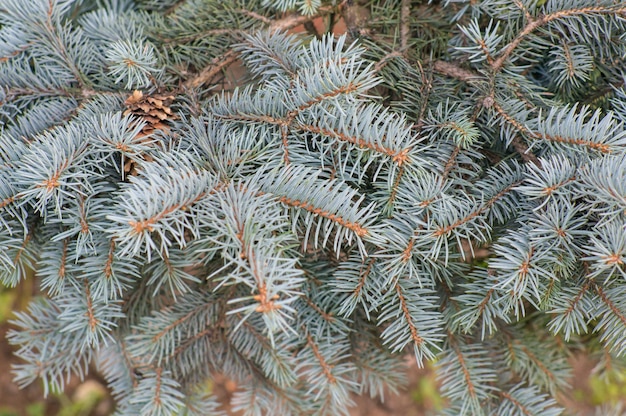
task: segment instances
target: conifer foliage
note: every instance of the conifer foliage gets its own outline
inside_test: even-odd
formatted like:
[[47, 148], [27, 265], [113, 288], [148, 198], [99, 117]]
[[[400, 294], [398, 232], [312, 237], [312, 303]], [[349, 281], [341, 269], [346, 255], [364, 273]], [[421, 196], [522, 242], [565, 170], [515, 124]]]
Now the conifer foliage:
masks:
[[[220, 407], [207, 386], [214, 374], [225, 374], [239, 385], [232, 404], [247, 415], [346, 415], [353, 394], [381, 395], [404, 385], [404, 353], [411, 352], [419, 364], [435, 363], [450, 415], [558, 415], [557, 393], [568, 385], [570, 353], [581, 348], [600, 357], [599, 373], [617, 367], [626, 351], [626, 5], [620, 0], [291, 1], [219, 0], [0, 0], [0, 282], [16, 287], [32, 268], [42, 291], [25, 312], [18, 313], [9, 340], [19, 348], [14, 380], [23, 386], [42, 378], [46, 389], [61, 390], [71, 374], [84, 375], [94, 363], [110, 385], [120, 415], [220, 415]], [[236, 87], [221, 81], [230, 66], [246, 68]], [[332, 35], [339, 21], [347, 27], [344, 36]], [[310, 33], [289, 34], [300, 24]]]

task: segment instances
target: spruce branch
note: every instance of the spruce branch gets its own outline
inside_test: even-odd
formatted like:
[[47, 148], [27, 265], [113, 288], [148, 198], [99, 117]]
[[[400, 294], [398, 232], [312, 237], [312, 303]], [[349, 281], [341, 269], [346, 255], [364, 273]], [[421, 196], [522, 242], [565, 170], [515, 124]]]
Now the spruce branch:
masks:
[[[355, 394], [379, 395], [402, 384], [403, 354], [413, 352], [419, 365], [435, 360], [447, 414], [559, 414], [555, 399], [567, 388], [569, 352], [600, 345], [602, 371], [626, 353], [626, 229], [626, 136], [622, 84], [624, 6], [608, 0], [549, 1], [539, 7], [522, 0], [480, 1], [451, 9], [435, 2], [416, 15], [409, 1], [364, 3], [279, 0], [230, 4], [216, 0], [189, 1], [87, 2], [59, 0], [4, 0], [0, 17], [0, 220], [0, 282], [13, 287], [35, 270], [43, 296], [19, 315], [10, 337], [23, 361], [13, 369], [20, 385], [42, 379], [48, 388], [62, 389], [70, 372], [83, 376], [95, 359], [122, 414], [215, 414], [219, 404], [201, 388], [218, 373], [238, 383], [231, 406], [248, 414], [346, 414]], [[349, 34], [316, 33], [314, 19], [331, 15], [330, 30], [342, 16]], [[235, 67], [245, 85], [222, 91], [211, 83]], [[301, 25], [310, 33], [292, 34]]]
[[539, 389], [532, 387], [526, 387], [521, 383], [512, 388], [509, 392], [499, 391], [498, 395], [504, 399], [497, 411], [500, 414], [513, 414], [517, 413], [528, 416], [535, 415], [544, 415], [555, 416], [560, 415], [563, 409], [557, 406], [557, 402], [553, 399], [544, 394], [541, 394]]
[[[269, 32], [281, 32], [290, 30], [297, 26], [311, 21], [319, 17], [332, 13], [335, 9], [331, 7], [320, 7], [315, 15], [299, 15], [293, 14], [281, 19], [272, 20], [253, 12], [244, 10], [240, 10], [240, 12], [259, 20], [269, 25]], [[222, 55], [213, 59], [210, 65], [203, 69], [200, 73], [189, 79], [183, 84], [184, 88], [197, 88], [209, 82], [218, 74], [237, 60], [238, 56], [236, 51], [230, 50]]]
[[459, 219], [448, 225], [439, 225], [432, 233], [432, 237], [439, 237], [448, 234], [454, 230], [454, 229], [459, 227], [488, 210], [502, 198], [508, 195], [508, 193], [523, 182], [517, 181], [508, 185], [482, 204], [478, 209]]
[[559, 10], [534, 18], [527, 19], [528, 21], [526, 25], [508, 45], [504, 49], [499, 55], [491, 64], [491, 69], [495, 72], [499, 72], [502, 68], [512, 53], [516, 50], [526, 37], [539, 28], [551, 22], [576, 16], [599, 15], [611, 14], [620, 15], [626, 13], [626, 7], [614, 6], [592, 6], [586, 7]]

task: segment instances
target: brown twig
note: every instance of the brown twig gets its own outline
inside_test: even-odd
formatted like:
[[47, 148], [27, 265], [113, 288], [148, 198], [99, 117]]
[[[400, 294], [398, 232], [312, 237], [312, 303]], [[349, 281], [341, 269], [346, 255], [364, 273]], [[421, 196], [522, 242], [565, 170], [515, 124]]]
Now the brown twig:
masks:
[[511, 145], [516, 151], [520, 156], [524, 162], [531, 162], [537, 166], [541, 168], [542, 166], [541, 162], [535, 154], [529, 150], [529, 147], [523, 141], [520, 136], [515, 136], [511, 143]]
[[530, 34], [543, 25], [553, 21], [573, 16], [585, 14], [613, 14], [626, 15], [626, 7], [615, 8], [603, 6], [595, 6], [593, 7], [577, 8], [566, 10], [562, 10], [533, 19], [529, 19], [528, 23], [522, 30], [506, 47], [502, 53], [491, 65], [493, 71], [496, 72], [500, 71], [506, 61], [523, 40]]
[[270, 24], [269, 29], [271, 31], [284, 31], [292, 29], [307, 22], [309, 22], [319, 17], [329, 14], [336, 9], [333, 7], [320, 7], [317, 14], [310, 16], [293, 14], [281, 19], [275, 21]]
[[305, 22], [304, 25], [305, 30], [311, 35], [312, 35], [318, 39], [321, 39], [322, 36], [318, 31], [315, 25], [312, 21], [308, 20], [310, 21]]
[[469, 82], [475, 81], [480, 79], [482, 77], [480, 75], [470, 70], [465, 69], [453, 63], [439, 60], [434, 62], [433, 67], [434, 71], [444, 75], [458, 79], [462, 81]]
[[198, 74], [192, 78], [188, 79], [183, 85], [185, 89], [197, 88], [211, 80], [221, 71], [237, 60], [237, 54], [234, 50], [230, 50], [223, 55], [217, 57], [212, 60], [210, 65], [204, 69]]
[[397, 58], [402, 57], [402, 54], [398, 51], [394, 51], [386, 55], [375, 64], [374, 68], [374, 72], [377, 73], [381, 70], [393, 59]]
[[247, 10], [243, 9], [240, 9], [236, 11], [252, 18], [261, 21], [267, 24], [271, 24], [272, 20], [267, 17], [252, 11]]
[[540, 18], [535, 20], [530, 20], [529, 22], [510, 44], [509, 43], [503, 52], [491, 65], [494, 72], [497, 72], [501, 69], [505, 62], [515, 49], [517, 48], [524, 38], [542, 25], [546, 22], [546, 18]]
[[408, 42], [410, 35], [410, 20], [411, 4], [411, 0], [402, 0], [401, 4], [400, 13], [400, 50], [405, 53], [408, 47]]
[[[209, 65], [196, 75], [186, 81], [183, 85], [183, 89], [188, 89], [197, 88], [204, 84], [209, 82], [218, 74], [223, 70], [236, 61], [238, 57], [236, 51], [230, 50], [220, 56], [214, 58]], [[281, 19], [271, 22], [269, 25], [269, 31], [286, 31], [305, 23], [310, 22], [316, 18], [330, 13], [335, 9], [331, 7], [321, 7], [316, 15], [308, 16], [297, 15], [293, 14]], [[258, 19], [268, 24], [270, 20], [260, 15], [255, 14]]]

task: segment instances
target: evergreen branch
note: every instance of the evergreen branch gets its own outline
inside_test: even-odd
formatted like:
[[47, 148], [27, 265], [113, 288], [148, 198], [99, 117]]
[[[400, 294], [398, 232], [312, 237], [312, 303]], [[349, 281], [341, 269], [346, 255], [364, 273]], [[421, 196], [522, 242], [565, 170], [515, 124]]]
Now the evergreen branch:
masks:
[[84, 278], [83, 283], [85, 290], [86, 305], [87, 311], [88, 324], [92, 332], [94, 332], [100, 321], [95, 317], [93, 302], [88, 280]]
[[537, 416], [535, 415], [537, 414], [533, 413], [511, 395], [503, 391], [499, 391], [498, 394], [504, 398], [512, 403], [523, 415], [528, 416]]
[[183, 203], [176, 203], [165, 207], [157, 213], [149, 217], [142, 220], [129, 220], [128, 224], [131, 228], [132, 234], [137, 235], [141, 235], [146, 231], [151, 232], [155, 231], [155, 225], [169, 215], [177, 211], [186, 211], [191, 206], [195, 204], [204, 198], [208, 194], [216, 191], [217, 187], [207, 193], [201, 193], [190, 200], [186, 201]]
[[588, 309], [591, 303], [587, 296], [594, 280], [589, 276], [585, 276], [585, 283], [580, 287], [565, 289], [564, 294], [569, 295], [574, 294], [574, 297], [568, 296], [564, 302], [558, 299], [559, 304], [550, 311], [555, 317], [548, 323], [548, 328], [555, 334], [563, 330], [565, 341], [569, 341], [572, 333], [579, 334], [586, 332], [588, 323], [591, 318]]
[[[607, 143], [599, 142], [584, 138], [569, 137], [559, 134], [552, 134], [533, 131], [511, 116], [500, 106], [496, 100], [493, 100], [493, 107], [502, 118], [520, 132], [532, 139], [539, 140], [544, 140], [555, 143], [568, 144], [580, 146], [599, 151], [608, 155], [614, 151], [611, 145]], [[525, 151], [519, 154], [524, 158], [533, 161], [537, 159], [534, 154]], [[515, 149], [521, 152], [526, 145], [520, 144], [519, 139], [513, 139], [518, 141], [514, 146]], [[586, 112], [584, 109], [581, 115], [574, 115], [575, 106], [570, 113], [572, 117], [584, 117]], [[551, 122], [555, 112], [553, 110], [548, 117]], [[590, 124], [595, 121], [589, 121]], [[603, 139], [602, 135], [600, 138]]]
[[[71, 372], [83, 376], [94, 353], [121, 414], [215, 414], [218, 405], [199, 389], [218, 372], [238, 383], [232, 409], [249, 414], [347, 414], [353, 394], [379, 394], [400, 384], [404, 350], [412, 350], [419, 364], [435, 359], [447, 415], [559, 415], [555, 398], [568, 381], [570, 337], [597, 334], [604, 354], [598, 368], [611, 369], [626, 352], [626, 231], [623, 226], [626, 207], [626, 110], [621, 71], [625, 6], [613, 0], [496, 1], [450, 8], [437, 1], [416, 16], [410, 1], [378, 2], [303, 0], [241, 1], [234, 5], [218, 0], [142, 0], [132, 8], [129, 1], [0, 0], [0, 157], [0, 282], [12, 287], [34, 271], [47, 298], [35, 300], [8, 335], [24, 362], [15, 366], [16, 381], [22, 386], [41, 378], [46, 389], [60, 390]], [[246, 85], [221, 92], [209, 88], [241, 62], [247, 68]], [[318, 33], [315, 19], [330, 15], [329, 32], [342, 17], [347, 36]], [[122, 116], [126, 87], [161, 90], [125, 101], [128, 117]], [[598, 109], [574, 104], [594, 101]], [[294, 35], [302, 26], [311, 36]]]
[[264, 347], [270, 349], [274, 349], [271, 345], [263, 335], [258, 331], [256, 327], [251, 324], [248, 320], [244, 319], [244, 316], [239, 313], [232, 315], [237, 318], [237, 322], [243, 322], [242, 326], [247, 329], [251, 333], [252, 333], [256, 341], [257, 342]]
[[288, 124], [300, 113], [316, 104], [328, 99], [342, 95], [351, 93], [359, 91], [361, 84], [349, 82], [345, 85], [340, 85], [321, 94], [302, 104], [295, 109], [289, 112], [284, 121]]
[[551, 21], [579, 15], [602, 14], [626, 14], [626, 7], [616, 7], [618, 8], [602, 6], [598, 6], [596, 7], [586, 7], [563, 10], [551, 13], [544, 16], [544, 17], [547, 22]]
[[[172, 238], [180, 247], [184, 247], [189, 236], [184, 234], [186, 229], [194, 235], [197, 231], [195, 215], [191, 215], [205, 200], [225, 187], [224, 182], [218, 182], [215, 177], [205, 170], [196, 168], [183, 153], [178, 153], [176, 158], [163, 153], [161, 158], [142, 165], [143, 175], [134, 177], [133, 181], [121, 191], [117, 203], [120, 208], [119, 213], [106, 216], [116, 224], [106, 230], [116, 238], [122, 254], [146, 251], [149, 259], [153, 250], [157, 248], [157, 253], [167, 252], [168, 247], [172, 245]], [[161, 240], [156, 241], [155, 237]]]
[[527, 416], [558, 416], [562, 413], [563, 409], [559, 407], [554, 399], [546, 397], [536, 386], [528, 387], [521, 383], [512, 388], [509, 392], [499, 391], [498, 395], [503, 399], [499, 407], [494, 414], [501, 414], [503, 415], [516, 414]]
[[442, 318], [432, 291], [421, 287], [420, 283], [414, 279], [398, 278], [391, 288], [385, 295], [389, 300], [382, 305], [379, 317], [379, 322], [390, 322], [381, 335], [384, 345], [388, 345], [394, 352], [403, 350], [407, 345], [412, 345], [417, 363], [420, 368], [426, 360], [434, 359], [434, 350], [440, 350], [439, 341], [443, 338], [442, 329]]
[[409, 311], [407, 306], [407, 302], [404, 296], [403, 297], [402, 289], [398, 283], [396, 283], [395, 286], [396, 293], [400, 302], [400, 306], [405, 319], [410, 330], [411, 338], [415, 344], [416, 348], [420, 348], [424, 342], [424, 339], [420, 336], [416, 327], [412, 319]]
[[252, 273], [257, 283], [257, 288], [258, 294], [254, 295], [253, 298], [258, 304], [254, 311], [261, 313], [268, 313], [282, 308], [282, 304], [274, 302], [279, 299], [279, 295], [275, 294], [268, 297], [268, 289], [262, 272], [259, 270], [257, 262], [254, 255], [254, 251], [250, 249], [248, 257], [250, 262]]
[[[403, 176], [405, 172], [404, 160], [406, 153], [403, 156], [402, 151], [392, 157], [392, 160], [398, 164], [399, 168], [396, 173], [396, 177], [392, 185], [387, 204], [391, 208], [396, 200], [398, 191], [401, 184]], [[407, 149], [407, 152], [411, 149]]]
[[455, 221], [455, 222], [446, 226], [441, 226], [431, 234], [434, 237], [439, 237], [447, 234], [456, 228], [471, 221], [488, 210], [497, 202], [517, 186], [521, 184], [521, 181], [517, 181], [507, 186], [487, 201], [477, 210], [473, 211], [468, 215]]
[[521, 10], [522, 10], [527, 20], [531, 20], [532, 18], [532, 14], [531, 16], [530, 11], [526, 5], [520, 0], [513, 0], [514, 4]]
[[444, 168], [441, 177], [443, 181], [447, 180], [449, 175], [453, 168], [456, 162], [457, 157], [461, 149], [458, 145], [455, 145], [454, 148], [444, 166]]
[[518, 34], [513, 41], [508, 44], [505, 48], [503, 52], [502, 51], [496, 60], [492, 61], [491, 66], [493, 72], [498, 72], [504, 65], [506, 61], [509, 57], [524, 39], [531, 33], [546, 23], [547, 23], [547, 16], [543, 16], [543, 17], [535, 19], [530, 19], [527, 24]]
[[107, 257], [107, 258], [103, 271], [105, 278], [109, 279], [113, 276], [112, 266], [114, 258], [115, 248], [115, 240], [113, 237], [110, 241], [109, 251]]
[[489, 354], [489, 350], [485, 350], [484, 344], [466, 344], [455, 335], [448, 330], [447, 335], [447, 346], [444, 350], [445, 354], [440, 361], [441, 370], [439, 374], [442, 385], [442, 395], [453, 402], [453, 408], [458, 415], [473, 414], [481, 414], [485, 404], [492, 396], [492, 392], [500, 390], [495, 387], [496, 377], [490, 367], [494, 364]]
[[550, 381], [556, 383], [557, 379], [554, 373], [532, 352], [524, 345], [517, 340], [513, 343], [521, 347], [521, 349], [530, 359], [547, 377]]
[[592, 281], [591, 279], [587, 279], [585, 283], [580, 289], [578, 293], [574, 299], [569, 302], [569, 307], [564, 311], [563, 315], [566, 317], [570, 315], [574, 310], [585, 294], [588, 290], [591, 285]]
[[448, 333], [449, 341], [455, 353], [461, 368], [464, 380], [468, 390], [469, 395], [473, 401], [477, 401], [476, 388], [473, 381], [469, 370], [463, 355], [459, 349], [456, 343], [452, 334]]
[[357, 235], [361, 237], [368, 235], [369, 231], [357, 222], [353, 222], [345, 219], [340, 216], [316, 206], [309, 202], [296, 199], [292, 199], [282, 195], [278, 200], [286, 205], [306, 210], [311, 213], [328, 219], [339, 224], [340, 225], [353, 231]]
[[181, 324], [186, 322], [193, 318], [197, 317], [199, 312], [203, 311], [207, 308], [207, 304], [199, 304], [194, 308], [189, 311], [189, 312], [173, 321], [152, 335], [150, 340], [153, 344], [157, 344], [164, 336], [168, 335], [169, 332], [175, 329], [180, 328]]
[[[233, 401], [234, 405], [232, 410], [237, 411], [243, 408], [249, 409], [248, 404], [249, 402], [254, 411], [260, 412], [277, 412], [277, 414], [303, 414], [303, 394], [295, 394], [267, 379], [261, 371], [256, 366], [252, 366], [252, 382], [247, 383], [242, 386], [244, 394], [248, 394], [248, 397], [234, 397]], [[244, 357], [238, 350], [234, 350], [236, 355]]]
[[9, 342], [22, 345], [17, 353], [25, 362], [14, 365], [15, 381], [22, 386], [28, 385], [40, 376], [45, 381], [44, 390], [47, 395], [49, 389], [56, 391], [62, 390], [67, 375], [73, 372], [80, 375], [84, 375], [92, 355], [92, 348], [84, 348], [84, 339], [73, 331], [64, 331], [63, 322], [59, 318], [62, 312], [58, 305], [49, 299], [39, 298], [28, 306], [28, 313], [16, 312], [16, 320], [12, 322], [20, 331], [13, 330], [8, 333]]
[[626, 327], [626, 314], [622, 313], [622, 312], [615, 304], [612, 300], [608, 298], [605, 292], [600, 285], [594, 282], [594, 287], [604, 304], [608, 307], [612, 314], [617, 317], [622, 324]]
[[13, 262], [13, 264], [18, 264], [28, 245], [33, 237], [33, 233], [32, 232], [28, 232], [25, 237], [24, 240], [19, 248], [16, 253]]
[[[350, 136], [339, 131], [319, 127], [312, 125], [307, 125], [299, 123], [294, 123], [293, 128], [300, 130], [338, 139], [338, 140], [358, 146], [359, 148], [372, 150], [385, 155], [389, 157], [400, 166], [408, 160], [408, 154], [412, 148], [407, 148], [397, 151], [379, 144], [370, 142], [362, 138], [354, 136]], [[283, 123], [270, 119], [269, 121], [276, 123]]]
[[348, 260], [340, 263], [338, 267], [333, 273], [334, 283], [334, 292], [341, 293], [344, 297], [341, 306], [337, 314], [346, 318], [352, 315], [358, 305], [361, 304], [365, 307], [366, 316], [370, 316], [367, 302], [375, 300], [370, 298], [369, 293], [372, 289], [372, 284], [376, 282], [377, 278], [377, 274], [375, 270], [376, 257], [372, 256], [368, 254], [364, 259], [359, 256], [352, 254]]
[[[375, 105], [359, 106], [348, 112], [334, 104], [329, 108], [314, 108], [307, 114], [297, 118], [290, 128], [313, 133], [336, 140], [338, 145], [345, 143], [352, 145], [359, 149], [365, 149], [375, 152], [396, 164], [400, 169], [407, 165], [415, 163], [414, 152], [420, 139], [411, 131], [404, 118], [386, 112], [380, 113], [380, 107]], [[334, 123], [325, 116], [330, 112], [335, 115], [340, 123]]]
[[75, 62], [70, 56], [64, 41], [59, 33], [58, 27], [52, 21], [54, 9], [54, 2], [51, 0], [49, 2], [49, 12], [48, 10], [45, 26], [51, 38], [50, 40], [55, 48], [55, 52], [58, 52], [67, 67], [72, 73], [75, 79], [83, 89], [87, 87], [84, 76], [80, 71]]
[[321, 354], [317, 345], [311, 336], [311, 335], [303, 326], [303, 330], [306, 336], [307, 344], [311, 349], [313, 353], [320, 365], [326, 378], [330, 384], [336, 384], [337, 380], [332, 371], [331, 366], [329, 366], [324, 358]]
[[529, 166], [529, 176], [524, 180], [531, 185], [518, 188], [532, 199], [544, 199], [567, 191], [568, 187], [572, 185], [575, 181], [579, 180], [579, 176], [576, 171], [576, 167], [571, 164], [568, 159], [564, 159], [553, 157], [551, 159], [541, 159], [541, 166], [537, 165], [533, 165]]
[[149, 369], [139, 382], [137, 388], [129, 399], [130, 409], [124, 409], [125, 412], [131, 412], [134, 414], [152, 414], [159, 415], [179, 413], [184, 407], [183, 401], [184, 396], [180, 390], [180, 384], [173, 378], [171, 373], [167, 372], [161, 367], [157, 366]]
[[[340, 181], [335, 180], [331, 181], [318, 179], [321, 172], [302, 167], [292, 168], [288, 166], [272, 178], [271, 174], [261, 185], [262, 192], [269, 192], [276, 196], [277, 200], [285, 205], [306, 211], [313, 217], [319, 217], [323, 220], [317, 224], [318, 230], [323, 229], [323, 238], [325, 242], [330, 237], [331, 227], [322, 226], [326, 219], [329, 223], [342, 227], [347, 231], [351, 231], [357, 238], [357, 243], [361, 244], [361, 237], [373, 238], [373, 233], [368, 224], [374, 219], [373, 204], [363, 208], [359, 208], [360, 203], [365, 197], [357, 195], [356, 191], [346, 186]], [[349, 242], [352, 238], [344, 232], [335, 234], [335, 248], [338, 252], [340, 242], [344, 239]], [[313, 222], [307, 221], [307, 236], [313, 226]], [[357, 202], [353, 203], [353, 198], [357, 198]], [[316, 231], [316, 237], [320, 232]]]
[[544, 15], [534, 19], [529, 19], [527, 24], [505, 48], [491, 65], [493, 72], [499, 72], [504, 65], [506, 61], [515, 50], [527, 36], [542, 26], [553, 21], [575, 16], [579, 15], [608, 14], [626, 14], [626, 7], [610, 7], [598, 6], [596, 7], [587, 7], [562, 10]]
[[402, 262], [406, 264], [411, 259], [412, 253], [416, 239], [417, 235], [418, 237], [418, 232], [417, 229], [413, 236], [409, 239], [409, 242], [406, 247], [402, 252], [401, 257]]
[[609, 95], [614, 93], [625, 85], [626, 81], [620, 80], [615, 82], [607, 84], [604, 88], [599, 89], [599, 90], [594, 92], [587, 98], [580, 102], [584, 105], [589, 105], [593, 107], [597, 105], [600, 100]]
[[185, 339], [184, 342], [179, 345], [168, 355], [164, 356], [163, 362], [172, 362], [179, 356], [190, 348], [195, 345], [196, 341], [200, 339], [208, 336], [211, 340], [215, 339], [217, 331], [215, 327], [209, 327], [195, 334], [190, 337]]
[[500, 329], [499, 325], [503, 323], [509, 323], [510, 320], [505, 311], [503, 311], [499, 304], [500, 295], [497, 289], [498, 280], [490, 269], [479, 268], [472, 271], [467, 282], [461, 284], [462, 290], [462, 294], [452, 297], [452, 299], [461, 305], [453, 317], [453, 328], [457, 326], [462, 329], [466, 333], [473, 333], [476, 325], [480, 322], [481, 340], [486, 338], [487, 332], [491, 335]]
[[161, 405], [161, 380], [162, 368], [158, 366], [155, 370], [156, 376], [156, 387], [155, 389], [156, 393], [153, 400], [156, 405], [159, 406]]
[[332, 312], [330, 313], [325, 312], [324, 310], [320, 308], [320, 306], [313, 302], [311, 298], [309, 296], [303, 295], [302, 296], [308, 306], [312, 308], [315, 312], [322, 316], [325, 321], [329, 323], [333, 323], [336, 320]]
[[14, 202], [19, 198], [19, 194], [17, 195], [8, 197], [1, 201], [0, 202], [0, 209], [3, 209], [8, 206]]
[[89, 233], [89, 225], [87, 221], [85, 209], [85, 197], [81, 194], [78, 199], [79, 209], [79, 219], [80, 229], [83, 234], [85, 234]]
[[289, 144], [288, 139], [289, 131], [287, 125], [281, 125], [281, 130], [280, 128], [282, 144], [283, 152], [283, 160], [285, 164], [285, 165], [289, 165], [290, 161], [289, 148]]
[[[9, 87], [5, 89], [5, 100], [10, 101], [19, 96], [35, 96], [39, 97], [58, 96], [80, 98], [90, 98], [97, 94], [107, 94], [106, 92], [98, 91], [85, 87], [80, 88], [70, 87], [59, 88], [47, 87], [26, 87], [22, 86], [20, 87]], [[4, 102], [0, 102], [0, 106], [6, 103]], [[110, 94], [119, 94], [117, 93], [107, 93]]]
[[611, 147], [607, 144], [600, 143], [594, 142], [590, 140], [572, 138], [555, 135], [540, 134], [534, 133], [535, 137], [558, 143], [572, 144], [587, 147], [591, 149], [599, 151], [606, 154], [612, 153]]
[[216, 117], [222, 119], [226, 120], [246, 122], [255, 123], [265, 123], [269, 124], [283, 127], [285, 126], [290, 127], [287, 123], [286, 119], [274, 117], [266, 115], [246, 114], [215, 114]]
[[[103, 376], [110, 384], [113, 396], [119, 399], [131, 393], [133, 389], [137, 388], [139, 381], [137, 377], [136, 368], [128, 354], [124, 340], [120, 340], [114, 344], [100, 349], [97, 359], [98, 370], [101, 371]], [[123, 382], [128, 380], [128, 383]]]
[[29, 42], [24, 45], [7, 55], [3, 56], [0, 57], [0, 63], [3, 63], [15, 57], [28, 50], [33, 44], [33, 42]]
[[133, 358], [147, 357], [149, 359], [144, 364], [152, 365], [153, 362], [158, 366], [169, 364], [168, 357], [176, 356], [175, 351], [187, 340], [208, 329], [215, 329], [214, 325], [216, 320], [217, 306], [213, 294], [205, 293], [190, 292], [182, 296], [184, 303], [165, 307], [149, 316], [142, 317], [132, 333], [125, 337], [130, 346], [128, 351]]
[[63, 244], [62, 253], [60, 261], [60, 265], [58, 273], [59, 279], [62, 280], [66, 277], [66, 265], [68, 249], [69, 239], [67, 238], [63, 240]]
[[367, 261], [367, 265], [365, 270], [359, 269], [359, 275], [360, 277], [358, 283], [354, 289], [353, 293], [353, 297], [358, 298], [361, 296], [361, 292], [363, 289], [367, 279], [371, 272], [373, 264], [376, 260], [376, 257], [370, 257]]
[[535, 134], [525, 126], [510, 115], [504, 110], [496, 100], [492, 96], [492, 100], [491, 102], [493, 107], [497, 112], [501, 116], [511, 125], [517, 129], [520, 132], [532, 137]]
[[[269, 383], [281, 390], [293, 385], [297, 377], [293, 368], [292, 355], [287, 342], [282, 342], [278, 345], [272, 345], [264, 334], [261, 333], [258, 327], [263, 325], [257, 320], [252, 324], [245, 316], [238, 313], [231, 316], [237, 319], [231, 324], [237, 328], [242, 321], [241, 329], [229, 334], [229, 342], [234, 345], [238, 352], [259, 365], [265, 374], [261, 374], [255, 366], [253, 366], [254, 372], [263, 379], [265, 377], [270, 377]], [[253, 343], [249, 342], [248, 334], [252, 335], [254, 339]], [[287, 400], [287, 396], [282, 391], [280, 396]]]
[[[490, 301], [495, 289], [494, 287], [491, 287], [487, 292], [484, 297], [478, 305], [478, 313], [479, 317], [483, 314], [487, 306]], [[495, 284], [498, 281], [494, 281]]]

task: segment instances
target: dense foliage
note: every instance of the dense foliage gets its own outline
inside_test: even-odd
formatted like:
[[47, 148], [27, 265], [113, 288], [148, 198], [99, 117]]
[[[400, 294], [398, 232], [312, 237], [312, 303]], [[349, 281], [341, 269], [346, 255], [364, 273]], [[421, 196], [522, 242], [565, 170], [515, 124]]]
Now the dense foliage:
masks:
[[404, 384], [405, 352], [412, 352], [419, 365], [435, 361], [449, 415], [557, 415], [563, 412], [555, 399], [569, 378], [569, 354], [582, 348], [600, 359], [596, 371], [606, 374], [623, 364], [626, 340], [626, 5], [620, 0], [281, 1], [275, 0], [0, 0], [0, 282], [15, 287], [33, 269], [43, 293], [16, 319], [9, 339], [19, 347], [16, 380], [21, 386], [43, 378], [46, 388], [62, 389], [70, 374], [83, 374], [95, 362], [118, 400], [118, 415], [209, 415], [221, 413], [206, 381], [222, 373], [239, 385], [232, 404], [249, 415], [346, 415], [353, 393], [379, 396]]

